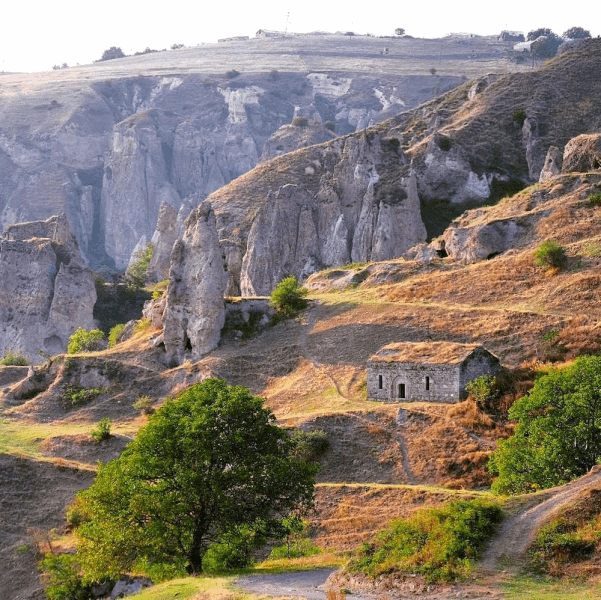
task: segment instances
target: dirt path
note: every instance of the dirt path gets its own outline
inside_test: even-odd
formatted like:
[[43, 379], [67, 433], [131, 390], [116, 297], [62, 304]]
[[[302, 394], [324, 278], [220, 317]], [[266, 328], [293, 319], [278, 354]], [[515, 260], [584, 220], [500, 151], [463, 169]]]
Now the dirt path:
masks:
[[260, 594], [298, 598], [304, 598], [308, 600], [325, 600], [327, 596], [322, 587], [328, 578], [335, 570], [331, 568], [291, 573], [283, 573], [272, 575], [260, 575], [243, 577], [236, 580], [235, 585], [245, 591]]
[[528, 507], [505, 520], [498, 534], [487, 550], [481, 563], [481, 567], [485, 570], [493, 570], [497, 568], [500, 559], [507, 563], [511, 564], [523, 554], [532, 540], [538, 528], [575, 497], [579, 493], [587, 489], [601, 484], [601, 465], [595, 467], [586, 475], [566, 485], [548, 490], [552, 495], [537, 505]]

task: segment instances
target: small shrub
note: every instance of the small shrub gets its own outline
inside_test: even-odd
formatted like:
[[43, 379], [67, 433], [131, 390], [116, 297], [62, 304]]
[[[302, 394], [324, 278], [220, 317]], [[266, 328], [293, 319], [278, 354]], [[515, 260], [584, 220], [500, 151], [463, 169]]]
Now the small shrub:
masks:
[[306, 296], [308, 291], [305, 287], [300, 286], [295, 276], [292, 276], [282, 279], [270, 296], [270, 305], [280, 312], [287, 316], [296, 316], [300, 310], [306, 308], [307, 304]]
[[483, 375], [471, 381], [466, 384], [466, 390], [479, 407], [485, 407], [496, 398], [498, 394], [497, 381], [495, 377], [490, 375]]
[[322, 553], [321, 548], [314, 543], [310, 538], [306, 537], [295, 539], [293, 539], [290, 544], [287, 543], [273, 548], [269, 555], [269, 559], [283, 559], [298, 558], [316, 555]]
[[120, 47], [113, 46], [108, 49], [104, 51], [99, 61], [114, 60], [112, 59], [122, 58], [126, 56]]
[[153, 405], [154, 401], [151, 397], [144, 395], [145, 396], [140, 396], [136, 402], [134, 402], [133, 407], [148, 415], [152, 414], [154, 411]]
[[323, 455], [330, 447], [330, 443], [327, 432], [323, 430], [316, 430], [309, 432], [305, 432], [301, 430], [295, 430], [292, 436], [297, 445], [297, 451], [301, 458], [305, 460], [314, 461]]
[[292, 125], [296, 127], [302, 128], [307, 127], [309, 123], [307, 118], [305, 117], [295, 117], [292, 121]]
[[91, 430], [90, 434], [96, 442], [101, 442], [107, 439], [111, 436], [111, 420], [107, 417], [103, 417], [98, 423], [96, 427]]
[[219, 541], [209, 547], [203, 558], [202, 565], [203, 571], [212, 574], [221, 573], [236, 569], [241, 569], [251, 565], [253, 550], [263, 545], [267, 540], [265, 533], [260, 529], [247, 525], [241, 525], [236, 528], [222, 535]]
[[277, 69], [272, 69], [270, 72], [269, 78], [273, 81], [276, 81], [279, 77], [279, 73]]
[[151, 327], [152, 323], [152, 322], [149, 318], [143, 317], [143, 318], [137, 321], [134, 327], [134, 334], [142, 333], [146, 331]]
[[592, 206], [601, 206], [601, 193], [595, 193], [590, 196], [588, 200], [588, 204]]
[[66, 554], [56, 555], [48, 552], [40, 563], [40, 569], [43, 573], [42, 577], [45, 587], [45, 593], [49, 600], [69, 600], [78, 599], [85, 600], [93, 597], [91, 584], [83, 584], [80, 566], [76, 555]]
[[88, 331], [80, 326], [69, 338], [67, 353], [71, 354], [94, 351], [101, 349], [101, 342], [104, 338], [104, 335], [102, 331], [97, 329]]
[[184, 44], [179, 43], [175, 43], [171, 45], [171, 49], [174, 50], [180, 49], [185, 47]]
[[7, 351], [4, 355], [0, 360], [0, 366], [25, 366], [29, 365], [29, 360], [20, 352]]
[[324, 127], [329, 130], [333, 132], [335, 132], [336, 128], [336, 126], [334, 122], [331, 121], [327, 121], [324, 123]]
[[234, 69], [233, 69], [226, 72], [226, 76], [228, 79], [232, 79], [238, 77], [240, 74], [240, 72]]
[[120, 337], [124, 330], [125, 326], [124, 324], [118, 324], [110, 329], [108, 337], [108, 344], [109, 348], [113, 347], [120, 341]]
[[448, 137], [442, 136], [438, 139], [438, 144], [440, 149], [446, 152], [450, 150], [452, 146], [452, 142], [451, 141]]
[[512, 115], [512, 117], [513, 121], [517, 123], [520, 128], [523, 127], [526, 118], [526, 114], [524, 110], [520, 108], [520, 109], [515, 110]]
[[154, 252], [154, 246], [150, 241], [144, 249], [136, 254], [136, 261], [127, 270], [124, 277], [125, 284], [130, 291], [134, 291], [143, 287], [147, 281], [148, 275], [148, 268]]
[[97, 396], [103, 393], [106, 389], [102, 388], [83, 388], [71, 385], [65, 387], [64, 399], [72, 406], [76, 407], [81, 406], [90, 402]]
[[437, 69], [433, 67], [429, 69], [429, 71], [432, 76], [436, 75], [437, 71]]
[[563, 247], [553, 240], [546, 240], [539, 245], [534, 254], [535, 265], [547, 269], [560, 269], [564, 267], [567, 261], [566, 251]]

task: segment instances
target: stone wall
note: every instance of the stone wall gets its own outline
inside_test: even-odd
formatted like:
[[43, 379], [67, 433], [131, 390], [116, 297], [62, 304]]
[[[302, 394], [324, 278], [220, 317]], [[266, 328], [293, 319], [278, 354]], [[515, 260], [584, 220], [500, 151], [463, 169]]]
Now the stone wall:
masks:
[[[460, 398], [460, 383], [459, 364], [428, 364], [373, 361], [368, 361], [368, 399], [389, 402], [411, 402], [415, 401], [436, 402], [457, 402]], [[405, 385], [405, 399], [399, 397], [399, 385]]]
[[476, 348], [466, 359], [461, 365], [460, 374], [460, 391], [461, 397], [466, 397], [467, 393], [465, 389], [466, 384], [480, 376], [489, 374], [494, 376], [502, 369], [498, 358], [482, 348]]

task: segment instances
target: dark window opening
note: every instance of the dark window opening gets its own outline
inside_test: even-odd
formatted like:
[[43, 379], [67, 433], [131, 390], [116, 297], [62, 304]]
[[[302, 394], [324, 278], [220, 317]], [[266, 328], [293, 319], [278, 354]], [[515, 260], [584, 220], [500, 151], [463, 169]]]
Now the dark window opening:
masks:
[[379, 389], [382, 389], [383, 387], [383, 379], [382, 375], [379, 375], [378, 382]]
[[404, 399], [406, 396], [405, 388], [405, 384], [403, 383], [399, 384], [398, 385], [398, 397]]
[[430, 380], [429, 376], [426, 376], [425, 381], [425, 387], [426, 391], [429, 391], [430, 389]]

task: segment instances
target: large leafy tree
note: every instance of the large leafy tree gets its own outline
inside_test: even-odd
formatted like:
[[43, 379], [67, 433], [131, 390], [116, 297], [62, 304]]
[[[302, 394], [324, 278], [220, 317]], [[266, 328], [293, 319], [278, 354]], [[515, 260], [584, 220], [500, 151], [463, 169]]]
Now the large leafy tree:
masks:
[[88, 581], [98, 581], [134, 569], [144, 570], [150, 565], [167, 564], [196, 573], [202, 571], [202, 560], [209, 546], [230, 532], [239, 531], [242, 526], [274, 525], [293, 510], [308, 508], [312, 501], [317, 464], [301, 459], [295, 442], [287, 432], [274, 424], [274, 415], [243, 387], [229, 387], [223, 380], [210, 379], [192, 387], [161, 407], [119, 458], [100, 467], [94, 485], [78, 495], [74, 508], [83, 516], [83, 522], [77, 529], [79, 559]]
[[509, 417], [518, 421], [513, 438], [499, 442], [499, 448], [491, 455], [490, 469], [499, 476], [493, 484], [493, 491], [501, 493], [520, 493], [562, 484], [584, 474], [601, 459], [601, 356], [579, 357], [569, 368], [551, 371], [537, 380], [530, 394], [517, 401], [510, 410]]

